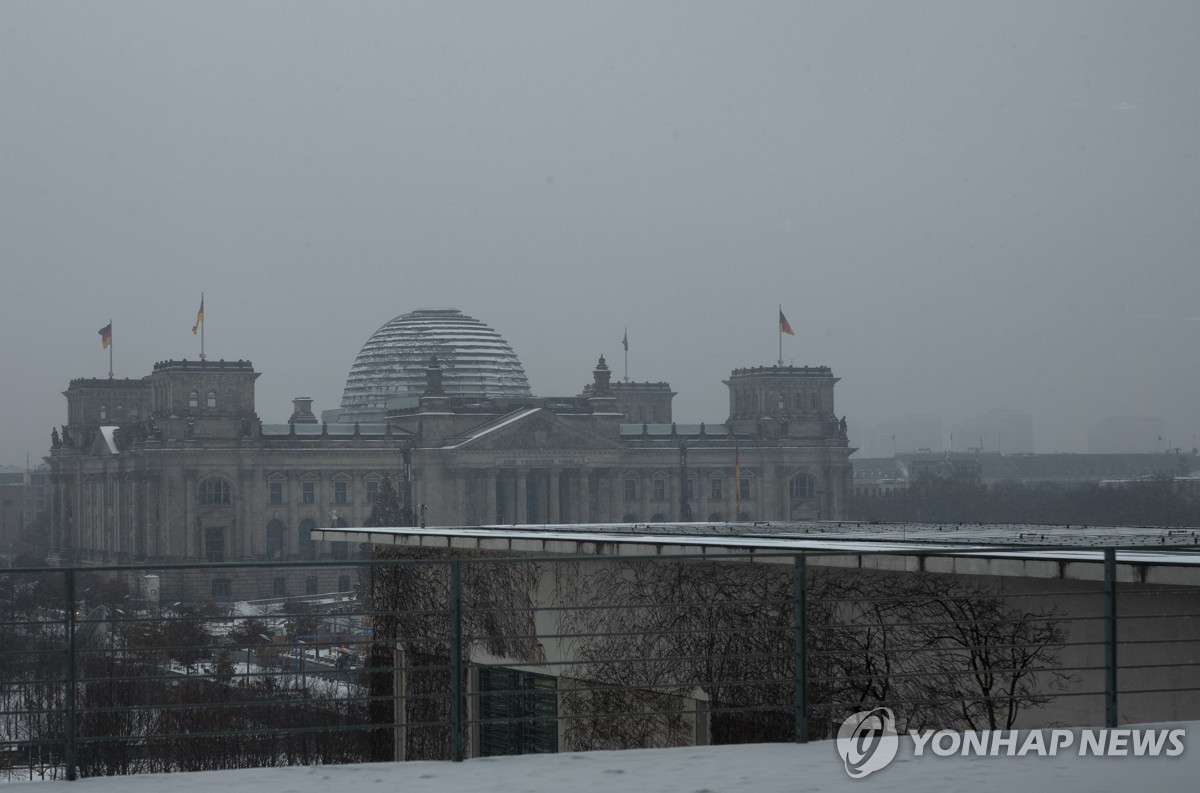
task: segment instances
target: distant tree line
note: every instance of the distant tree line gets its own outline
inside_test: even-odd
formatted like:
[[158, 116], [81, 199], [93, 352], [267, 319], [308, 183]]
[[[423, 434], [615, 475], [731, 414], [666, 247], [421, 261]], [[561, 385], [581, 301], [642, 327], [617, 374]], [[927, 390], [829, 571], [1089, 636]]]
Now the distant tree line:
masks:
[[1070, 485], [1006, 481], [990, 484], [957, 481], [934, 477], [921, 477], [910, 483], [907, 489], [874, 496], [857, 496], [851, 500], [849, 511], [851, 520], [890, 522], [1007, 523], [1161, 526], [1200, 526], [1200, 488], [1193, 483], [1165, 478], [1109, 486], [1094, 483]]

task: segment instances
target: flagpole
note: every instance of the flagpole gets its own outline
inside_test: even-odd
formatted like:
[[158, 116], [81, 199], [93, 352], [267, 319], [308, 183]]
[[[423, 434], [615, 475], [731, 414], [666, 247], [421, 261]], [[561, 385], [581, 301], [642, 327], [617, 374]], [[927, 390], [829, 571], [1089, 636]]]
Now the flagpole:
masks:
[[[204, 348], [205, 340], [205, 323], [202, 318], [200, 325], [201, 349], [200, 356], [200, 360], [203, 361], [206, 359]], [[202, 311], [204, 306], [204, 294], [202, 290], [202, 296], [201, 305]]]
[[109, 341], [110, 363], [109, 371], [108, 373], [109, 379], [113, 379], [114, 375], [113, 366], [113, 347], [111, 333], [112, 320], [110, 319], [109, 325], [110, 333]]
[[[782, 321], [777, 322], [777, 327], [779, 350], [778, 366], [783, 366], [782, 351]], [[782, 317], [782, 308], [780, 303], [779, 306], [779, 316]]]
[[624, 352], [624, 381], [629, 383], [628, 370], [628, 351], [627, 326], [624, 330], [623, 342]]

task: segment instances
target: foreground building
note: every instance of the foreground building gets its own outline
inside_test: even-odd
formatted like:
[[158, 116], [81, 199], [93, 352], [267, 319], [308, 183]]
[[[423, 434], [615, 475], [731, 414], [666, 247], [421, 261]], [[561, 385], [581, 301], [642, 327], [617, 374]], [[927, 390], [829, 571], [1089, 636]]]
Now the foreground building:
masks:
[[[446, 525], [761, 520], [843, 519], [851, 477], [845, 422], [834, 414], [834, 376], [828, 367], [771, 366], [733, 370], [728, 380], [730, 415], [712, 424], [673, 423], [667, 383], [614, 383], [603, 357], [593, 369], [591, 382], [575, 397], [533, 397], [516, 354], [493, 329], [451, 308], [414, 311], [389, 322], [367, 341], [351, 369], [341, 408], [316, 419], [310, 398], [296, 398], [287, 424], [262, 423], [255, 399], [256, 372], [249, 361], [164, 360], [142, 379], [76, 379], [67, 388], [68, 422], [52, 434], [51, 554], [59, 563], [330, 560], [353, 559], [359, 547], [310, 539], [315, 527], [362, 526], [386, 472], [398, 479], [417, 522]], [[163, 581], [163, 597], [252, 599], [349, 589], [353, 581], [345, 569], [298, 570], [228, 578], [216, 573], [197, 574], [179, 592]]]

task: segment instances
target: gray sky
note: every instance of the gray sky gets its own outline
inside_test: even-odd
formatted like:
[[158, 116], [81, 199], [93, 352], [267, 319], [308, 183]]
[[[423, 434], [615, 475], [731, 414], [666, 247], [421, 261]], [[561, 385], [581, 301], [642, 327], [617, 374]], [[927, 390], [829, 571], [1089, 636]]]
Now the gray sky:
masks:
[[377, 326], [416, 307], [455, 306], [492, 325], [513, 345], [539, 395], [578, 393], [601, 352], [622, 375], [621, 332], [629, 326], [631, 378], [671, 381], [679, 421], [723, 421], [729, 410], [722, 380], [733, 367], [773, 363], [779, 302], [797, 335], [783, 338], [785, 362], [831, 366], [840, 378], [837, 411], [858, 427], [912, 412], [937, 414], [948, 425], [1001, 406], [1033, 413], [1037, 451], [1083, 451], [1086, 425], [1107, 415], [1161, 415], [1174, 442], [1189, 448], [1200, 429], [1200, 2], [844, 2], [74, 3], [10, 0], [0, 5], [0, 331], [4, 338], [0, 464], [40, 458], [67, 409], [60, 394], [72, 377], [108, 374], [97, 330], [113, 319], [116, 376], [144, 376], [156, 360], [198, 356], [191, 326], [204, 289], [208, 356], [251, 359], [259, 370], [258, 409], [265, 421], [285, 421], [293, 395], [314, 396], [318, 410], [337, 406], [353, 356]]

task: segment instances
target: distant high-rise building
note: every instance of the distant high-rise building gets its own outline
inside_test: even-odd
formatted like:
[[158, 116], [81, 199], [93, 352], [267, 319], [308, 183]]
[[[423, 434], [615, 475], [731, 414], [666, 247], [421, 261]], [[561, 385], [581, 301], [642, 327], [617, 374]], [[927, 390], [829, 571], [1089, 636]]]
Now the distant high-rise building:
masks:
[[1087, 433], [1087, 452], [1097, 454], [1132, 453], [1146, 453], [1163, 451], [1169, 443], [1165, 421], [1158, 417], [1145, 417], [1125, 416], [1123, 417], [1109, 417], [1089, 426]]
[[1030, 414], [1022, 410], [996, 409], [952, 427], [951, 451], [975, 450], [1005, 454], [1033, 454], [1033, 420]]

